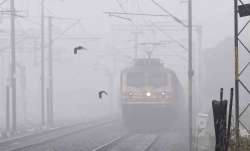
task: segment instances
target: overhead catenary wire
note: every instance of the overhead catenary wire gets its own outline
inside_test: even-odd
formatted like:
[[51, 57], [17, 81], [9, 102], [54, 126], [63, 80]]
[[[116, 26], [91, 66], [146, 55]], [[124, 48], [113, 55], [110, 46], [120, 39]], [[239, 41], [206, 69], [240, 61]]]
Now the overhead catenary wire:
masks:
[[0, 2], [0, 6], [1, 5], [5, 4], [8, 0], [3, 0]]
[[[116, 1], [123, 12], [123, 13], [127, 13], [127, 12], [122, 4], [119, 0], [116, 0]], [[137, 25], [131, 18], [130, 22], [137, 28], [139, 27]], [[129, 18], [128, 16], [127, 18]]]
[[163, 34], [168, 37], [168, 38], [174, 42], [179, 46], [185, 50], [188, 50], [184, 45], [174, 38], [162, 30], [162, 29], [152, 22], [150, 22], [152, 26], [153, 26], [157, 29]]
[[[168, 34], [160, 27], [151, 21], [150, 20], [146, 21], [147, 20], [143, 17], [146, 16], [162, 16], [167, 17], [165, 16], [171, 17], [173, 18], [184, 26], [187, 27], [187, 25], [186, 25], [180, 20], [165, 9], [153, 0], [153, 2], [160, 6], [161, 7], [165, 10], [165, 13], [166, 11], [168, 15], [164, 15], [154, 14], [150, 15], [152, 14], [135, 13], [136, 14], [130, 13], [126, 13], [129, 15], [141, 15], [143, 18], [145, 23], [149, 24], [149, 26], [151, 26], [158, 30], [160, 32], [164, 35], [166, 36], [175, 43], [182, 48], [186, 50], [188, 49], [184, 46], [184, 45], [174, 38]], [[139, 5], [139, 1], [137, 0], [137, 6], [140, 12], [141, 12], [141, 9]], [[124, 13], [119, 13], [122, 14]]]
[[162, 10], [166, 13], [178, 23], [185, 27], [186, 28], [188, 28], [188, 25], [184, 24], [183, 21], [182, 21], [167, 10], [163, 7], [157, 2], [154, 0], [151, 1], [156, 5]]
[[[78, 24], [81, 20], [79, 18], [77, 21], [73, 23], [69, 26], [57, 36], [51, 41], [54, 42], [62, 37], [70, 30]], [[27, 36], [25, 36], [21, 39], [16, 41], [16, 44], [19, 44], [23, 42], [28, 38], [34, 38], [34, 36], [30, 35], [25, 31], [23, 29], [23, 33]], [[0, 52], [3, 51], [4, 51], [10, 48], [10, 46], [5, 46], [7, 47], [0, 48]], [[45, 49], [47, 46], [46, 44]]]
[[110, 15], [120, 15], [135, 16], [145, 16], [160, 17], [169, 17], [169, 15], [160, 14], [156, 14], [144, 13], [135, 13], [121, 12], [104, 12]]

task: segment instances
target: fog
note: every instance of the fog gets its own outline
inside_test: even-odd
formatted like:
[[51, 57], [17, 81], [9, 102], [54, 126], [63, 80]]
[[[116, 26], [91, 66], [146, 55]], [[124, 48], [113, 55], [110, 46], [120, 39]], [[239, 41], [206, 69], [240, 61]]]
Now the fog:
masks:
[[[53, 114], [53, 127], [110, 118], [121, 119], [126, 122], [122, 125], [127, 129], [139, 126], [140, 128], [149, 126], [151, 130], [160, 125], [154, 119], [167, 120], [162, 126], [167, 129], [166, 134], [169, 130], [176, 132], [173, 128], [182, 125], [181, 130], [185, 139], [184, 146], [188, 144], [188, 94], [189, 90], [188, 79], [188, 14], [188, 1], [176, 0], [84, 0], [44, 0], [44, 71], [45, 125], [42, 125], [41, 72], [41, 0], [15, 0], [15, 51], [16, 105], [17, 131], [26, 131], [33, 128], [42, 129], [48, 127], [49, 114]], [[192, 41], [193, 49], [193, 69], [194, 73], [192, 83], [193, 129], [195, 137], [200, 120], [205, 120], [207, 124], [205, 129], [209, 134], [214, 135], [212, 118], [212, 100], [219, 100], [219, 88], [224, 88], [225, 99], [229, 99], [230, 88], [234, 88], [234, 34], [233, 1], [223, 0], [205, 0], [201, 1], [193, 0], [193, 37]], [[0, 90], [0, 132], [5, 133], [7, 128], [6, 109], [8, 97], [12, 102], [13, 96], [11, 74], [12, 53], [11, 40], [11, 21], [10, 0], [0, 0]], [[176, 110], [167, 109], [162, 111], [158, 108], [144, 107], [145, 104], [166, 101], [165, 94], [171, 91], [170, 97], [176, 98]], [[239, 107], [243, 109], [248, 103], [248, 94], [241, 86], [240, 91], [241, 102]], [[239, 55], [241, 59], [240, 64], [241, 70], [248, 61], [247, 51], [242, 51]], [[241, 40], [249, 47], [249, 27], [241, 35]], [[154, 59], [160, 61], [163, 65], [159, 71], [153, 65]], [[151, 73], [163, 72], [168, 81], [164, 84], [160, 76]], [[249, 85], [248, 70], [242, 77], [242, 81]], [[143, 67], [135, 67], [139, 59], [150, 62], [144, 62]], [[143, 103], [142, 107], [127, 106], [127, 103]], [[246, 17], [240, 20], [239, 25], [243, 25], [250, 18]], [[156, 87], [149, 84], [151, 80], [163, 85]], [[48, 109], [50, 97], [53, 101], [52, 111]], [[160, 99], [154, 97], [153, 92], [164, 96]], [[133, 84], [129, 84], [129, 73], [134, 74], [131, 78]], [[99, 97], [101, 90], [106, 92]], [[7, 95], [8, 86], [11, 92]], [[49, 72], [54, 76], [50, 79]], [[48, 63], [52, 59], [52, 66]], [[132, 85], [139, 82], [139, 86]], [[49, 85], [51, 79], [53, 86]], [[244, 49], [241, 44], [239, 49]], [[13, 120], [9, 124], [13, 126]], [[162, 65], [156, 63], [157, 67]]]

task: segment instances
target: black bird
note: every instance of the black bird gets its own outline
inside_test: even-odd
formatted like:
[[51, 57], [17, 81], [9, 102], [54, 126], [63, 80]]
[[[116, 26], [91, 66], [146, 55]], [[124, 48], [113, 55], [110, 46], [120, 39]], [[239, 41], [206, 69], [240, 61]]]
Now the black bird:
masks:
[[77, 54], [78, 52], [78, 50], [88, 50], [86, 48], [82, 46], [77, 46], [79, 47], [75, 47], [74, 50], [74, 54]]
[[103, 95], [103, 94], [107, 95], [109, 94], [105, 91], [103, 90], [98, 93], [99, 99], [102, 99]]

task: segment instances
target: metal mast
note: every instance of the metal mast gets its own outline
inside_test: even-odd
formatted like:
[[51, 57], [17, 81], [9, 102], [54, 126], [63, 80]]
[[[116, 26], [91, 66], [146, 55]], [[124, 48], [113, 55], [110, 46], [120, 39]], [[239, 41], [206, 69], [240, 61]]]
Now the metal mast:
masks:
[[10, 35], [11, 39], [11, 76], [10, 78], [11, 82], [11, 86], [12, 104], [12, 132], [15, 132], [16, 130], [16, 60], [15, 43], [15, 12], [16, 14], [14, 0], [10, 0], [10, 8], [11, 18], [10, 16], [11, 31]]
[[48, 124], [49, 127], [53, 126], [53, 52], [52, 47], [53, 43], [52, 36], [52, 17], [50, 17], [48, 18], [49, 36], [49, 44], [48, 61], [48, 76], [49, 80], [48, 87], [49, 85], [47, 95], [48, 95], [47, 106], [47, 118], [48, 122], [49, 126]]
[[196, 100], [197, 98], [196, 102], [198, 102], [198, 106], [201, 107], [201, 99], [202, 101], [201, 97], [202, 81], [201, 83], [202, 79], [201, 80], [202, 76], [202, 58], [201, 60], [202, 54], [202, 26], [196, 26], [197, 37], [198, 43], [198, 50], [196, 54], [197, 56], [197, 61], [196, 59], [197, 64], [196, 69], [197, 76], [196, 74], [197, 80], [196, 78], [197, 82], [197, 86], [196, 90], [197, 88], [196, 95], [197, 95]]
[[192, 57], [192, 24], [192, 0], [188, 0], [188, 53], [189, 51], [188, 56], [188, 95], [189, 113], [189, 151], [192, 151], [192, 147], [193, 139], [192, 135], [193, 133], [192, 126], [193, 122], [192, 113], [193, 115], [192, 109], [193, 111], [192, 107], [193, 103], [192, 98], [192, 92], [193, 84], [192, 86], [193, 80], [193, 74]]
[[10, 89], [9, 85], [7, 86], [6, 87], [6, 132], [9, 133], [11, 129], [10, 126], [11, 125], [10, 122]]
[[41, 0], [41, 122], [42, 126], [45, 126], [45, 106], [44, 85], [45, 74], [44, 71], [44, 0]]
[[238, 0], [234, 0], [234, 25], [235, 23], [234, 30], [234, 44], [235, 50], [234, 48], [235, 54], [235, 123], [236, 141], [236, 146], [235, 150], [238, 151], [239, 151], [240, 144], [239, 139], [239, 106], [239, 57], [238, 52], [239, 54], [238, 47]]
[[[244, 50], [250, 54], [250, 50], [247, 45], [246, 42], [243, 42], [240, 36], [246, 29], [250, 22], [249, 18], [246, 23], [242, 24], [244, 25], [239, 24], [239, 21], [238, 12], [240, 17], [243, 17], [250, 16], [250, 4], [246, 4], [242, 2], [244, 1], [238, 0], [234, 0], [234, 44], [235, 64], [235, 138], [236, 140], [235, 151], [240, 151], [240, 124], [249, 133], [249, 127], [244, 124], [244, 121], [241, 121], [241, 116], [245, 116], [246, 112], [244, 111], [249, 110], [250, 104], [249, 104], [245, 107], [241, 113], [239, 108], [240, 106], [240, 91], [242, 91], [238, 88], [241, 86], [248, 94], [250, 94], [250, 90], [246, 83], [241, 79], [241, 75], [243, 75], [244, 74], [246, 69], [249, 68], [250, 62], [246, 63], [248, 64], [242, 63], [240, 61], [240, 57], [242, 58], [242, 54], [241, 56], [239, 55], [240, 53], [239, 46], [241, 46], [240, 48]], [[242, 64], [244, 65], [242, 69], [241, 70], [240, 65]]]
[[135, 32], [135, 44], [134, 45], [135, 49], [135, 53], [134, 56], [136, 60], [138, 57], [138, 33]]

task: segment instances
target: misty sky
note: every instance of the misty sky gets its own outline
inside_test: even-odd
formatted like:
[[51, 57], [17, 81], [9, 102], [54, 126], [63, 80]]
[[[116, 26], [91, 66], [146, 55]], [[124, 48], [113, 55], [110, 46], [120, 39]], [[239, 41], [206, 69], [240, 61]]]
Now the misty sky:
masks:
[[[103, 34], [110, 29], [110, 25], [123, 23], [128, 25], [127, 21], [115, 18], [111, 18], [104, 14], [105, 11], [121, 11], [120, 7], [116, 0], [48, 0], [46, 2], [47, 15], [53, 15], [66, 17], [81, 18], [85, 25], [87, 31], [94, 34]], [[213, 46], [226, 37], [232, 36], [233, 26], [233, 1], [223, 0], [193, 0], [194, 6], [194, 24], [198, 25], [202, 25], [204, 30], [204, 46], [205, 48]], [[164, 14], [164, 12], [162, 11], [149, 0], [119, 0], [126, 12], [140, 12], [147, 13]], [[186, 20], [187, 11], [186, 7], [186, 3], [181, 3], [184, 1], [178, 0], [179, 1], [171, 0], [157, 0], [163, 6], [181, 19]], [[38, 16], [40, 11], [39, 6], [39, 0], [20, 0], [16, 2], [16, 9], [21, 10], [28, 11], [29, 16]], [[131, 17], [132, 20], [137, 23], [139, 23], [141, 18], [135, 17]], [[166, 18], [162, 18], [161, 21], [168, 21], [172, 19]], [[154, 20], [154, 18], [146, 17], [146, 20]], [[5, 9], [8, 6], [4, 6]]]

